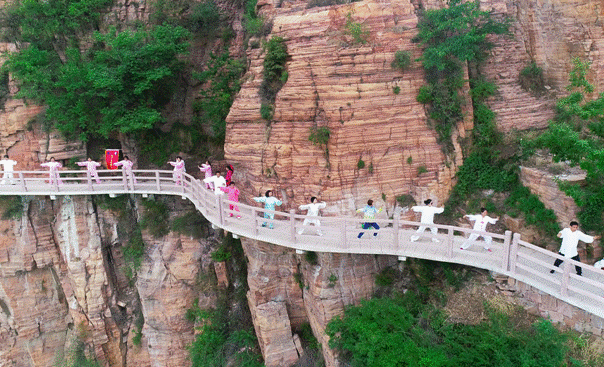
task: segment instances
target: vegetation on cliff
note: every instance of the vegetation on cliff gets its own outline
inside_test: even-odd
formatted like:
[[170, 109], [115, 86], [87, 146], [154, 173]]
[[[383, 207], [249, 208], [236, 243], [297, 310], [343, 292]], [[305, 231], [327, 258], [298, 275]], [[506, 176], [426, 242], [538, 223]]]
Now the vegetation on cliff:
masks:
[[553, 155], [555, 162], [566, 161], [572, 166], [579, 166], [586, 174], [585, 180], [580, 184], [560, 183], [561, 188], [568, 196], [572, 197], [581, 209], [578, 214], [578, 218], [583, 228], [588, 231], [601, 231], [604, 226], [603, 210], [604, 202], [604, 148], [604, 92], [592, 99], [588, 96], [594, 94], [594, 88], [587, 80], [586, 76], [590, 67], [589, 63], [575, 58], [573, 68], [570, 74], [570, 83], [568, 87], [570, 94], [556, 102], [557, 114], [554, 120], [550, 122], [548, 130], [537, 139], [537, 146], [547, 148]]
[[[586, 341], [576, 333], [560, 331], [548, 321], [528, 314], [522, 307], [498, 301], [486, 290], [475, 292], [476, 284], [469, 280], [467, 268], [453, 265], [421, 260], [410, 260], [404, 273], [391, 268], [376, 278], [376, 283], [381, 283], [382, 295], [347, 307], [341, 317], [336, 317], [329, 322], [326, 331], [330, 338], [330, 346], [338, 351], [345, 364], [352, 366], [396, 366], [437, 367], [476, 366], [493, 367], [516, 366], [549, 367], [556, 366], [600, 366], [603, 361], [603, 356], [589, 352]], [[448, 297], [453, 297], [461, 288], [466, 298], [479, 293], [471, 302], [463, 304], [477, 309], [460, 309], [461, 315], [450, 314]], [[401, 293], [401, 280], [408, 277], [410, 288]], [[472, 314], [465, 323], [458, 320]], [[485, 283], [481, 275], [479, 283]]]
[[184, 316], [191, 322], [195, 323], [198, 332], [189, 350], [193, 367], [220, 367], [228, 365], [252, 367], [259, 367], [263, 366], [247, 303], [246, 294], [247, 277], [246, 262], [240, 240], [232, 238], [231, 234], [226, 234], [222, 239], [220, 250], [221, 261], [227, 261], [229, 272], [233, 278], [227, 289], [222, 289], [215, 310], [205, 310], [200, 308], [196, 301]]
[[[453, 154], [452, 131], [462, 119], [464, 100], [461, 93], [464, 83], [464, 67], [468, 70], [474, 127], [470, 140], [463, 142], [464, 162], [456, 174], [457, 180], [446, 206], [446, 214], [460, 216], [466, 212], [478, 212], [481, 206], [492, 212], [505, 212], [513, 217], [522, 215], [526, 223], [535, 226], [546, 238], [553, 238], [560, 229], [553, 211], [546, 209], [537, 196], [521, 185], [518, 174], [519, 164], [530, 152], [517, 136], [505, 136], [497, 130], [495, 113], [488, 107], [487, 100], [497, 94], [497, 86], [482, 75], [481, 66], [493, 44], [487, 36], [508, 33], [509, 19], [497, 20], [491, 13], [479, 10], [479, 2], [462, 3], [457, 0], [451, 0], [447, 8], [426, 11], [418, 25], [419, 32], [416, 38], [425, 48], [422, 58], [428, 84], [420, 89], [417, 101], [429, 104], [429, 118], [439, 136], [439, 141], [446, 154]], [[496, 199], [494, 193], [504, 194]], [[490, 192], [484, 196], [479, 192]]]
[[418, 24], [419, 31], [414, 41], [418, 42], [425, 47], [422, 58], [428, 84], [422, 87], [417, 98], [419, 102], [429, 104], [429, 118], [439, 136], [439, 142], [443, 147], [444, 153], [451, 153], [453, 146], [451, 141], [452, 131], [456, 124], [463, 119], [462, 105], [463, 101], [460, 91], [464, 83], [463, 70], [466, 63], [479, 63], [488, 56], [488, 50], [494, 46], [487, 36], [508, 33], [508, 21], [499, 21], [493, 18], [490, 12], [481, 11], [479, 1], [463, 3], [459, 0], [451, 0], [448, 7], [440, 9], [426, 11]]

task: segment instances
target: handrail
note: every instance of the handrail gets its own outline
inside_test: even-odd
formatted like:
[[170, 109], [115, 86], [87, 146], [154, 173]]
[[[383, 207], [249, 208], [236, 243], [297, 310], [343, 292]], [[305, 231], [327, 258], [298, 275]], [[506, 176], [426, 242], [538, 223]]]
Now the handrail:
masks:
[[[360, 228], [364, 220], [358, 217], [320, 217], [321, 227], [303, 226], [301, 221], [307, 217], [292, 210], [288, 212], [266, 210], [255, 203], [249, 205], [244, 202], [230, 202], [225, 195], [216, 195], [198, 180], [189, 174], [183, 173], [181, 185], [176, 183], [171, 170], [133, 170], [134, 179], [121, 171], [98, 170], [101, 183], [96, 182], [86, 170], [60, 170], [61, 182], [50, 183], [48, 171], [14, 171], [12, 177], [1, 178], [6, 184], [0, 184], [0, 195], [50, 195], [52, 199], [57, 196], [82, 195], [151, 194], [176, 195], [191, 201], [199, 212], [214, 226], [222, 228], [236, 235], [295, 249], [301, 251], [391, 255], [457, 263], [486, 269], [507, 275], [595, 315], [604, 318], [604, 271], [561, 256], [521, 240], [519, 234], [508, 231], [504, 234], [474, 231], [468, 228], [445, 225], [429, 225], [419, 242], [409, 241], [422, 223], [397, 219], [376, 219], [371, 221], [379, 224], [380, 230]], [[460, 250], [460, 244], [467, 239], [455, 232], [464, 234], [475, 233], [492, 237], [491, 252], [482, 251], [482, 242], [477, 240], [469, 250]], [[583, 267], [583, 276], [574, 275], [575, 265]], [[439, 233], [433, 238], [439, 242], [432, 242], [431, 227], [437, 228]], [[563, 266], [557, 268], [552, 265], [556, 259], [564, 260]], [[275, 219], [263, 218], [264, 213], [274, 214]], [[239, 211], [229, 210], [229, 204], [237, 205]], [[363, 231], [363, 237], [357, 237]]]

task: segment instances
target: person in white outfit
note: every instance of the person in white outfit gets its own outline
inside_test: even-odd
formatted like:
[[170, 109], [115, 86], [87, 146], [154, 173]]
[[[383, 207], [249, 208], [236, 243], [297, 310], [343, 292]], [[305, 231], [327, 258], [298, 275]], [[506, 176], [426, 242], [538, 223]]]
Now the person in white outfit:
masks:
[[9, 155], [4, 155], [4, 159], [0, 160], [0, 165], [4, 166], [3, 167], [3, 179], [0, 183], [0, 184], [4, 184], [7, 182], [6, 178], [7, 179], [9, 184], [14, 184], [13, 177], [14, 166], [18, 163], [17, 162], [13, 160], [9, 159]]
[[[299, 206], [299, 210], [307, 210], [307, 217], [304, 219], [303, 226], [306, 226], [312, 224], [316, 227], [320, 227], [319, 214], [319, 210], [325, 208], [326, 204], [325, 202], [317, 203], [317, 199], [314, 195], [310, 200], [309, 204]], [[300, 234], [304, 233], [304, 228], [301, 228], [297, 233]], [[317, 228], [317, 234], [322, 237], [322, 232]]]
[[[432, 199], [428, 199], [424, 201], [425, 205], [421, 206], [413, 206], [412, 210], [416, 212], [421, 212], [421, 217], [420, 222], [423, 224], [433, 225], [434, 214], [441, 214], [444, 210], [443, 208], [434, 207]], [[418, 234], [424, 233], [427, 226], [420, 226], [417, 231]], [[437, 235], [438, 228], [434, 227], [429, 227], [433, 235]], [[414, 235], [410, 239], [413, 243], [419, 239], [419, 235]], [[431, 238], [433, 242], [439, 242], [439, 240], [435, 238]]]
[[216, 171], [214, 176], [209, 177], [204, 179], [203, 182], [207, 184], [210, 183], [213, 185], [214, 189], [214, 193], [217, 195], [222, 195], [224, 192], [220, 189], [226, 187], [226, 180], [225, 178], [221, 176], [221, 172], [220, 171]]
[[99, 184], [101, 183], [97, 171], [97, 167], [99, 167], [102, 165], [98, 162], [94, 161], [90, 158], [88, 158], [87, 161], [83, 161], [77, 162], [78, 167], [79, 166], [86, 167], [87, 171], [92, 179], [95, 179], [96, 183]]
[[50, 184], [62, 184], [59, 173], [59, 169], [62, 168], [62, 164], [59, 162], [55, 161], [55, 157], [51, 157], [49, 162], [42, 163], [41, 166], [49, 168], [49, 180]]
[[[570, 221], [570, 228], [566, 228], [560, 231], [557, 235], [558, 238], [562, 238], [562, 243], [558, 253], [566, 258], [570, 258], [579, 262], [581, 261], [577, 249], [579, 239], [580, 240], [586, 243], [592, 243], [595, 239], [599, 239], [601, 236], [590, 236], [578, 230], [578, 222], [574, 221]], [[582, 276], [582, 268], [576, 265], [575, 268], [577, 275]], [[553, 266], [560, 267], [558, 266], [564, 262], [560, 259], [556, 259]], [[556, 271], [552, 269], [549, 273], [553, 273]]]
[[[488, 212], [486, 208], [481, 208], [480, 214], [470, 215], [465, 215], [464, 217], [468, 218], [469, 221], [474, 221], [473, 231], [486, 232], [487, 224], [495, 224], [499, 219], [499, 217], [495, 218], [488, 217]], [[479, 237], [483, 237], [484, 241], [484, 248], [486, 251], [493, 252], [490, 248], [492, 240], [491, 236], [475, 233], [471, 233], [468, 239], [465, 240], [461, 246], [461, 250], [465, 250], [471, 246], [473, 242], [477, 240]]]

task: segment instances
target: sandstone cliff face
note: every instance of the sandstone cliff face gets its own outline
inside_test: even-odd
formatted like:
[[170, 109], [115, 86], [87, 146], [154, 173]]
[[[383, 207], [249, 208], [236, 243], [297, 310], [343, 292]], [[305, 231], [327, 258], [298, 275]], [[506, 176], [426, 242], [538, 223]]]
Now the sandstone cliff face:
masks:
[[[272, 187], [282, 195], [288, 207], [292, 208], [307, 201], [309, 196], [316, 195], [330, 204], [325, 211], [329, 213], [349, 213], [370, 198], [377, 200], [392, 208], [396, 195], [411, 194], [420, 200], [431, 197], [441, 202], [447, 197], [456, 161], [444, 166], [445, 158], [436, 140], [436, 133], [427, 126], [424, 107], [415, 101], [419, 87], [424, 83], [421, 65], [415, 62], [410, 70], [403, 72], [392, 69], [390, 65], [397, 50], [408, 50], [416, 58], [422, 53], [410, 40], [416, 33], [417, 16], [411, 3], [404, 0], [392, 2], [364, 1], [347, 5], [296, 10], [300, 8], [274, 9], [275, 14], [272, 35], [285, 38], [290, 58], [287, 63], [288, 80], [277, 96], [273, 120], [269, 123], [261, 119], [259, 87], [262, 81], [262, 63], [264, 56], [262, 48], [249, 51], [250, 66], [245, 83], [235, 101], [227, 120], [226, 158], [237, 166], [246, 193], [251, 195]], [[345, 28], [348, 14], [368, 31], [367, 44], [356, 43]], [[311, 127], [326, 127], [331, 132], [326, 150], [313, 145], [308, 139]], [[269, 4], [261, 3], [260, 9], [270, 8]], [[400, 87], [400, 94], [393, 93], [394, 87]], [[362, 159], [365, 168], [358, 168]], [[464, 134], [464, 125], [459, 130]]]

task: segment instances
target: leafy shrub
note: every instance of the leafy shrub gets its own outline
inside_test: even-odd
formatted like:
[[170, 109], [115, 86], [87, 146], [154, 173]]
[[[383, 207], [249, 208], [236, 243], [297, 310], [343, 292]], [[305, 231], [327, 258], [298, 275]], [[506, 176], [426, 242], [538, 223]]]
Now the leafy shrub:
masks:
[[406, 195], [402, 195], [398, 196], [395, 198], [397, 202], [401, 207], [405, 207], [413, 205], [417, 204], [416, 203], [415, 199], [411, 195], [405, 194]]
[[147, 200], [142, 203], [145, 209], [140, 222], [140, 227], [149, 231], [149, 232], [153, 237], [158, 238], [165, 236], [170, 232], [169, 212], [168, 207], [165, 203], [155, 200]]
[[347, 20], [345, 26], [347, 31], [353, 38], [353, 42], [357, 44], [363, 44], [367, 43], [367, 39], [369, 35], [369, 32], [363, 24], [356, 22], [352, 19], [352, 14], [348, 12], [347, 16]]
[[400, 88], [399, 86], [395, 86], [394, 88], [393, 86], [393, 93], [397, 95], [400, 93]]
[[424, 166], [419, 166], [417, 171], [418, 175], [420, 175], [424, 173], [427, 173], [428, 171], [426, 167]]
[[224, 262], [229, 260], [232, 256], [231, 252], [223, 245], [216, 250], [211, 253], [211, 257], [213, 261], [218, 262]]
[[407, 70], [410, 68], [411, 64], [411, 52], [407, 51], [397, 51], [394, 56], [394, 60], [392, 61], [391, 66], [394, 69], [399, 69], [403, 71]]
[[391, 286], [394, 282], [396, 278], [396, 271], [392, 268], [389, 267], [384, 269], [378, 274], [376, 276], [376, 280], [375, 278], [376, 285], [381, 286]]
[[329, 140], [330, 134], [330, 130], [329, 128], [325, 126], [320, 126], [322, 127], [311, 127], [310, 130], [309, 141], [310, 141], [316, 146], [326, 146]]
[[541, 93], [545, 91], [545, 82], [543, 74], [543, 69], [537, 66], [536, 62], [532, 62], [522, 69], [519, 76], [520, 85], [524, 90], [533, 92], [537, 93]]
[[470, 81], [470, 94], [474, 103], [478, 102], [482, 102], [488, 98], [495, 95], [497, 92], [498, 88], [496, 84], [481, 77], [477, 78], [472, 78]]
[[260, 111], [261, 117], [265, 120], [269, 121], [272, 120], [274, 109], [273, 105], [269, 104], [263, 104], [265, 103], [261, 104]]
[[365, 167], [365, 163], [360, 157], [357, 163], [357, 169], [359, 169], [359, 170], [364, 168]]
[[312, 265], [317, 265], [318, 263], [318, 255], [316, 252], [312, 251], [306, 251], [305, 254], [305, 258], [308, 263]]

